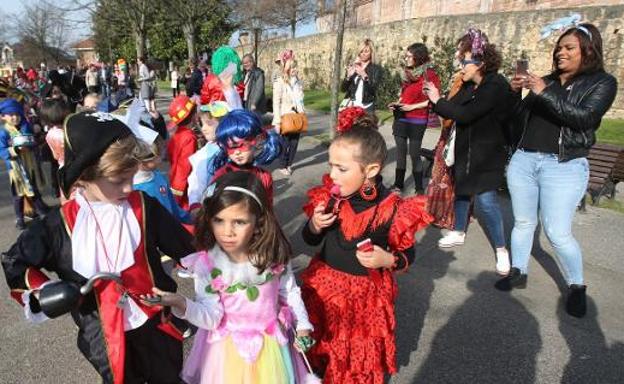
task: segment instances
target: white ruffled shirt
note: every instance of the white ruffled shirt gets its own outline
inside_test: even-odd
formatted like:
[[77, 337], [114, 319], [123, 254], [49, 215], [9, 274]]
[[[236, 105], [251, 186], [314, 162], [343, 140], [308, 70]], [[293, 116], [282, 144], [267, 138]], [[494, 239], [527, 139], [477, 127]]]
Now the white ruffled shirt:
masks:
[[[134, 253], [141, 241], [141, 229], [137, 219], [128, 201], [118, 204], [114, 204], [98, 202], [88, 202], [79, 190], [74, 197], [80, 208], [77, 214], [75, 225], [71, 235], [72, 251], [72, 269], [87, 279], [99, 272], [109, 272], [118, 274], [135, 264]], [[149, 319], [133, 299], [129, 297], [124, 306], [124, 330], [137, 329]]]
[[[194, 279], [195, 295], [195, 300], [186, 299], [186, 310], [184, 314], [173, 309], [172, 313], [178, 317], [184, 319], [201, 328], [211, 330], [217, 328], [221, 321], [224, 311], [218, 295], [205, 293], [205, 287], [210, 284], [210, 269], [203, 263], [187, 263], [197, 257], [197, 252], [182, 259], [182, 265], [193, 264], [195, 269], [190, 271]], [[221, 275], [225, 283], [237, 282], [248, 283], [259, 283], [264, 281], [264, 275], [258, 275], [258, 270], [250, 262], [240, 263], [235, 263], [216, 245], [209, 253], [214, 263], [214, 266], [222, 271]], [[280, 279], [280, 285], [279, 294], [293, 311], [296, 319], [296, 330], [313, 330], [313, 326], [309, 321], [307, 312], [301, 296], [300, 289], [297, 284], [290, 263]]]

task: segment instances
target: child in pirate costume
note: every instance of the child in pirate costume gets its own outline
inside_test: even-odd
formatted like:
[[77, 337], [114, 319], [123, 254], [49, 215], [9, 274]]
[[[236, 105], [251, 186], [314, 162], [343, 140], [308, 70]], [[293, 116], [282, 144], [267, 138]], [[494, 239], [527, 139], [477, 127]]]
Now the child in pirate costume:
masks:
[[168, 125], [169, 130], [177, 126], [176, 131], [169, 141], [167, 149], [170, 162], [169, 180], [171, 185], [171, 189], [179, 206], [185, 210], [189, 210], [188, 195], [188, 178], [192, 169], [189, 157], [197, 151], [197, 138], [191, 127], [196, 123], [196, 104], [187, 95], [178, 95], [170, 104], [168, 112], [171, 120]]
[[23, 107], [17, 100], [10, 98], [0, 103], [0, 114], [2, 121], [0, 125], [0, 156], [4, 161], [9, 175], [11, 191], [16, 218], [16, 227], [21, 230], [25, 229], [24, 213], [26, 197], [32, 201], [38, 215], [45, 215], [49, 208], [42, 199], [37, 186], [43, 183], [33, 150], [35, 144], [30, 125], [24, 115]]
[[[426, 213], [424, 197], [412, 197], [404, 199], [384, 186], [380, 176], [387, 154], [386, 145], [373, 120], [365, 115], [361, 107], [353, 114], [348, 107], [340, 116], [338, 134], [329, 148], [330, 174], [325, 176], [322, 185], [308, 191], [309, 202], [303, 208], [310, 219], [303, 229], [303, 239], [310, 245], [322, 245], [321, 250], [302, 274], [302, 293], [314, 330], [312, 336], [318, 343], [308, 352], [313, 365], [320, 373], [324, 373], [323, 384], [383, 384], [385, 374], [396, 372], [394, 331], [395, 327], [394, 302], [397, 290], [394, 272], [405, 271], [414, 259], [414, 234], [433, 219]], [[351, 120], [344, 125], [344, 114], [350, 115]], [[352, 128], [353, 117], [358, 119]]]
[[[72, 186], [77, 187], [73, 198], [60, 208], [54, 209], [42, 220], [38, 220], [23, 233], [9, 251], [2, 255], [2, 264], [12, 297], [23, 305], [27, 319], [38, 322], [70, 312], [78, 328], [78, 348], [107, 384], [156, 383], [179, 383], [178, 376], [182, 366], [182, 336], [163, 307], [148, 307], [138, 300], [139, 295], [151, 292], [153, 287], [176, 291], [176, 283], [166, 274], [161, 265], [159, 250], [177, 260], [194, 251], [191, 235], [155, 200], [138, 191], [132, 191], [132, 180], [145, 147], [132, 133], [146, 137], [139, 127], [131, 129], [119, 119], [102, 112], [83, 112], [68, 117], [65, 127], [65, 164], [59, 171], [59, 180], [62, 191], [67, 196]], [[85, 283], [100, 277], [103, 272], [117, 280], [98, 280], [91, 286]], [[42, 272], [43, 268], [56, 274], [59, 280], [52, 281]]]

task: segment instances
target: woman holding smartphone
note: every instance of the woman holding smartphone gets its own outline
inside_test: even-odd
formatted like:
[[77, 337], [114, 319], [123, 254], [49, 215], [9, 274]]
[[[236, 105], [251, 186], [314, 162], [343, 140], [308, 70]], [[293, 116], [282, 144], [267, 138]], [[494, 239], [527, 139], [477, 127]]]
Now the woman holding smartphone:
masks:
[[388, 107], [394, 112], [395, 118], [393, 125], [393, 135], [395, 139], [397, 150], [397, 159], [394, 184], [391, 188], [398, 192], [403, 191], [407, 164], [406, 164], [408, 149], [412, 165], [412, 171], [415, 183], [415, 194], [424, 194], [422, 167], [420, 151], [429, 113], [429, 101], [423, 91], [424, 81], [428, 81], [440, 88], [440, 81], [430, 62], [428, 50], [424, 44], [416, 43], [409, 46], [405, 54], [405, 67], [402, 73], [402, 80], [400, 97], [397, 102], [391, 103]]
[[346, 74], [341, 86], [341, 90], [345, 93], [345, 100], [347, 100], [345, 107], [354, 106], [358, 106], [363, 108], [369, 113], [373, 113], [375, 109], [375, 103], [377, 86], [381, 81], [381, 69], [378, 65], [374, 63], [374, 47], [371, 39], [365, 39], [360, 47], [357, 58], [348, 66]]
[[[538, 219], [539, 210], [543, 227], [562, 268], [568, 287], [566, 310], [571, 316], [582, 317], [586, 312], [586, 286], [583, 279], [583, 263], [582, 252], [571, 231], [572, 222], [578, 203], [586, 192], [589, 176], [589, 166], [586, 157], [596, 139], [595, 132], [599, 127], [603, 116], [611, 106], [617, 91], [617, 80], [604, 70], [601, 34], [593, 24], [580, 24], [567, 30], [559, 37], [553, 52], [553, 73], [541, 78], [529, 72], [526, 76], [516, 76], [511, 84], [516, 100], [516, 118], [520, 139], [507, 171], [508, 185], [511, 197], [515, 222], [511, 238], [511, 247], [513, 258], [513, 267], [510, 274], [496, 283], [496, 288], [503, 290], [525, 287], [527, 282], [528, 263]], [[521, 100], [521, 88], [530, 89], [528, 96]]]
[[442, 117], [455, 120], [456, 132], [453, 172], [455, 183], [455, 222], [453, 230], [448, 232], [437, 244], [443, 249], [463, 244], [469, 219], [470, 206], [473, 199], [483, 216], [488, 235], [495, 248], [496, 264], [496, 272], [501, 275], [509, 274], [510, 262], [504, 235], [502, 214], [498, 201], [497, 189], [504, 183], [504, 170], [507, 154], [503, 129], [503, 124], [512, 101], [509, 85], [503, 76], [497, 73], [503, 60], [495, 45], [489, 43], [486, 36], [479, 29], [470, 28], [464, 39], [469, 49], [459, 51], [464, 53], [461, 58], [463, 84], [460, 90], [448, 100], [441, 98], [437, 86], [429, 81], [425, 86], [425, 91], [429, 99], [434, 105], [433, 110]]

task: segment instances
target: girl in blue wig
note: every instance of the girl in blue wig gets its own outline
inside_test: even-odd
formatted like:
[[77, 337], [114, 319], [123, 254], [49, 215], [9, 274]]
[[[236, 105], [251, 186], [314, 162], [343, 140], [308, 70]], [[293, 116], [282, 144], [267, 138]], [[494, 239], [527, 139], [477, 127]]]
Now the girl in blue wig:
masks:
[[216, 141], [219, 146], [219, 150], [208, 165], [208, 174], [213, 174], [212, 183], [225, 173], [233, 171], [247, 171], [253, 173], [263, 184], [272, 203], [273, 197], [272, 175], [258, 166], [269, 164], [281, 154], [282, 144], [280, 137], [272, 130], [264, 131], [260, 118], [254, 113], [246, 110], [238, 109], [230, 112], [222, 118], [217, 127], [216, 134]]
[[26, 198], [31, 199], [38, 215], [46, 214], [49, 208], [42, 199], [36, 185], [43, 183], [35, 157], [32, 149], [35, 143], [31, 128], [24, 115], [23, 107], [17, 100], [9, 98], [0, 103], [0, 156], [5, 163], [9, 175], [11, 191], [16, 217], [16, 227], [21, 230], [25, 228], [24, 215]]

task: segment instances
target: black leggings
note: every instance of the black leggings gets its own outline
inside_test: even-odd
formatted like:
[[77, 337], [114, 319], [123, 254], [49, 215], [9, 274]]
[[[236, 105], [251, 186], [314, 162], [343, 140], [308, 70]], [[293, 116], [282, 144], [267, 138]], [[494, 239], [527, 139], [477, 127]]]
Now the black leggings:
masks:
[[283, 152], [281, 156], [281, 161], [282, 169], [291, 166], [294, 160], [297, 150], [300, 137], [301, 133], [295, 133], [293, 134], [289, 134], [283, 135], [283, 137], [285, 144]]

